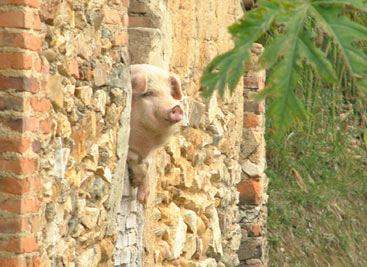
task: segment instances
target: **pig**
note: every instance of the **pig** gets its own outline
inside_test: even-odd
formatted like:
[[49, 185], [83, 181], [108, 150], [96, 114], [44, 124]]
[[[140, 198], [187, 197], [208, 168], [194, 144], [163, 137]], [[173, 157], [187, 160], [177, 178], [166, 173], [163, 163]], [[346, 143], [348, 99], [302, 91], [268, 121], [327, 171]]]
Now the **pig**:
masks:
[[181, 102], [183, 96], [180, 81], [176, 75], [154, 66], [146, 64], [131, 65], [132, 100], [128, 160], [128, 164], [130, 179], [133, 186], [138, 188], [137, 193], [137, 198], [142, 204], [146, 204], [149, 191], [147, 176], [148, 162], [149, 155], [156, 149], [164, 145], [175, 130], [175, 126], [183, 119], [183, 110]]

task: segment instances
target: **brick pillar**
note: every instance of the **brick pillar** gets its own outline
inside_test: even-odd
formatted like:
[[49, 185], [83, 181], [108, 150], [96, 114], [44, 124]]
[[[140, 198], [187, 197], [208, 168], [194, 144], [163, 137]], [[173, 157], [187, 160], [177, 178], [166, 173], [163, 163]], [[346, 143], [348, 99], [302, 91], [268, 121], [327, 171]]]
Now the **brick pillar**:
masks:
[[262, 267], [267, 266], [267, 242], [266, 238], [267, 196], [266, 192], [268, 180], [264, 171], [266, 166], [265, 143], [264, 135], [265, 131], [265, 112], [264, 101], [256, 102], [255, 99], [258, 92], [264, 89], [265, 81], [265, 70], [258, 70], [256, 67], [258, 63], [258, 58], [262, 52], [263, 48], [259, 45], [255, 45], [252, 50], [252, 65], [248, 67], [248, 71], [244, 76], [244, 106], [243, 129], [243, 140], [241, 146], [241, 154], [242, 180], [237, 186], [240, 196], [240, 221], [242, 237], [241, 243], [239, 251], [240, 266], [249, 267]]
[[38, 53], [41, 47], [41, 41], [40, 32], [41, 24], [38, 13], [38, 0], [0, 0], [0, 266], [14, 267], [19, 266], [40, 266], [37, 237], [40, 214], [40, 201], [38, 196], [40, 189], [38, 170], [39, 162], [38, 153], [42, 144], [42, 133], [39, 126], [49, 127], [47, 116], [44, 112], [49, 110], [50, 102], [45, 98], [42, 89], [42, 65]]

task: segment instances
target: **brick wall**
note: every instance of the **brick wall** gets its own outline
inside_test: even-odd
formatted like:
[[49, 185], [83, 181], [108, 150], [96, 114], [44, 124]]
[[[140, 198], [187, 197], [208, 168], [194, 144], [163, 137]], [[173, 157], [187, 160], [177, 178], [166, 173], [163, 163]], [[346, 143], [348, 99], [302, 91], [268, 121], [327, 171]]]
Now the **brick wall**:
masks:
[[0, 1], [0, 266], [40, 266], [38, 239], [41, 203], [39, 197], [40, 188], [39, 169], [39, 153], [41, 144], [44, 140], [45, 128], [49, 127], [49, 122], [47, 112], [50, 108], [50, 102], [45, 97], [42, 63], [38, 53], [40, 51], [42, 39], [40, 34], [41, 24], [38, 12], [38, 0], [11, 0], [7, 1]]
[[263, 48], [259, 45], [255, 44], [252, 50], [252, 66], [248, 65], [247, 73], [244, 76], [244, 92], [243, 139], [241, 144], [240, 157], [240, 163], [242, 168], [241, 181], [237, 186], [239, 193], [239, 206], [241, 233], [242, 234], [241, 243], [238, 253], [240, 262], [240, 266], [256, 267], [267, 266], [267, 232], [266, 228], [267, 210], [267, 189], [268, 179], [264, 173], [266, 166], [265, 143], [264, 135], [265, 131], [265, 101], [259, 102], [255, 101], [256, 95], [265, 87], [265, 71], [255, 69], [258, 63], [258, 59], [262, 52]]

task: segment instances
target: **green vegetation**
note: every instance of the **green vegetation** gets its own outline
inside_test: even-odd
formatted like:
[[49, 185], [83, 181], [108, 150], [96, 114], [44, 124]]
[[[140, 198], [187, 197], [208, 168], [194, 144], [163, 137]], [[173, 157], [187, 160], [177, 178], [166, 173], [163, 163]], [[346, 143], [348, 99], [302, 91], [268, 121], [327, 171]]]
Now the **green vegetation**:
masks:
[[283, 139], [277, 142], [270, 133], [272, 121], [268, 121], [267, 151], [268, 169], [267, 173], [270, 178], [269, 193], [269, 216], [268, 221], [270, 256], [269, 266], [359, 266], [367, 266], [367, 160], [366, 145], [367, 101], [360, 98], [344, 94], [337, 90], [323, 87], [319, 83], [315, 90], [307, 90], [300, 88], [297, 94], [306, 104], [307, 111], [313, 114], [313, 119], [304, 123], [303, 129], [295, 127], [291, 128]]
[[[266, 90], [260, 96], [273, 98], [268, 108], [267, 116], [273, 120], [273, 127], [277, 132], [277, 138], [281, 137], [294, 122], [301, 123], [307, 116], [306, 109], [295, 92], [303, 73], [303, 69], [307, 65], [320, 77], [331, 84], [340, 81], [332, 62], [328, 56], [331, 43], [335, 49], [335, 52], [354, 86], [361, 91], [367, 87], [367, 56], [358, 47], [359, 42], [367, 39], [367, 28], [356, 22], [349, 16], [345, 14], [347, 8], [356, 12], [364, 12], [367, 6], [363, 0], [263, 0], [258, 3], [259, 7], [248, 12], [239, 23], [231, 26], [229, 30], [233, 37], [236, 46], [226, 53], [215, 58], [205, 69], [202, 80], [202, 85], [208, 89], [203, 94], [208, 97], [216, 88], [222, 94], [226, 85], [233, 90], [245, 70], [244, 62], [249, 59], [249, 51], [253, 43], [262, 39], [268, 39], [264, 52], [260, 59], [262, 66], [272, 71], [267, 80]], [[274, 38], [269, 38], [269, 31], [273, 34]]]

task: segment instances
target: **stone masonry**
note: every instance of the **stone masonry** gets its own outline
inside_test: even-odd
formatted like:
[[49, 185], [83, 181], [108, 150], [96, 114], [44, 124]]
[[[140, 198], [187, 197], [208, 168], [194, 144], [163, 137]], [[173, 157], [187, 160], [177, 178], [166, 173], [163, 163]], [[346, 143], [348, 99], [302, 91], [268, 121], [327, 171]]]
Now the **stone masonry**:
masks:
[[[226, 28], [242, 16], [240, 1], [145, 0], [0, 0], [0, 266], [28, 267], [45, 266], [91, 267], [116, 266], [126, 267], [141, 266], [267, 266], [266, 237], [266, 196], [267, 180], [265, 175], [264, 102], [254, 103], [254, 97], [264, 86], [265, 72], [256, 68], [258, 57], [262, 51], [261, 46], [255, 46], [249, 70], [233, 94], [214, 95], [209, 99], [202, 99], [200, 81], [203, 68], [217, 55], [230, 49], [233, 45]], [[126, 165], [129, 131], [131, 96], [129, 64], [150, 63], [180, 75], [184, 92], [185, 117], [180, 130], [167, 145], [155, 153], [149, 170], [151, 194], [145, 209], [136, 200], [136, 190], [130, 186]]]

